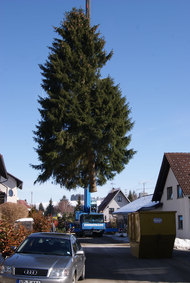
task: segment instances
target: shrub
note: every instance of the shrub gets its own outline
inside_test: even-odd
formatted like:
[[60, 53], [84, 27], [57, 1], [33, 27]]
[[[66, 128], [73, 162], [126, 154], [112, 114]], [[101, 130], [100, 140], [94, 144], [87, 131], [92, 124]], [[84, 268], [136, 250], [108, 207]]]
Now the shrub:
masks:
[[24, 218], [28, 216], [28, 211], [27, 207], [21, 204], [7, 202], [0, 205], [0, 220], [5, 219], [8, 223], [12, 223], [13, 224], [16, 220], [20, 218]]
[[13, 253], [13, 250], [10, 248], [13, 246], [18, 247], [20, 244], [25, 238], [29, 233], [29, 232], [25, 230], [23, 226], [20, 225], [16, 227], [10, 223], [9, 223], [5, 220], [0, 220], [0, 252], [4, 257]]
[[33, 219], [34, 220], [33, 227], [33, 232], [50, 232], [51, 228], [51, 222], [50, 218], [44, 216], [42, 211], [36, 212], [38, 211], [32, 211], [30, 214], [30, 215]]
[[[9, 209], [8, 213], [3, 213], [4, 217], [4, 218], [0, 220], [0, 254], [1, 252], [3, 257], [11, 255], [14, 252], [11, 247], [13, 246], [18, 247], [20, 244], [31, 232], [26, 230], [23, 225], [16, 225], [14, 224], [14, 220], [24, 217], [23, 213], [22, 216], [18, 214], [18, 209], [16, 212], [17, 217], [9, 217], [10, 212], [13, 206], [4, 206], [9, 208]], [[51, 229], [51, 220], [48, 218], [44, 216], [42, 212], [33, 211], [30, 215], [33, 219], [34, 220], [33, 227], [33, 232], [49, 232]], [[6, 219], [5, 217], [6, 214]]]
[[25, 230], [23, 226], [20, 225], [16, 227], [14, 224], [16, 220], [20, 218], [24, 218], [28, 216], [28, 210], [25, 205], [15, 203], [11, 203], [7, 202], [8, 203], [1, 204], [0, 207], [0, 253], [2, 253], [2, 256], [10, 255], [14, 252], [12, 251], [11, 246], [19, 247], [20, 243], [25, 239], [25, 237], [30, 233]]

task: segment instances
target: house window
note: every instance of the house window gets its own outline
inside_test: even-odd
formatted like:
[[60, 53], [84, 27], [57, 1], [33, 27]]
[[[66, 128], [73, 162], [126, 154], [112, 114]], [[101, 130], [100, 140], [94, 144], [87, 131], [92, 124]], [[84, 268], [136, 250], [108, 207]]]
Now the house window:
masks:
[[183, 198], [183, 192], [179, 184], [177, 187], [177, 198]]
[[13, 195], [13, 190], [11, 188], [9, 191], [9, 196], [12, 197]]
[[178, 215], [178, 229], [181, 230], [183, 229], [183, 216], [182, 215]]
[[0, 204], [3, 204], [5, 201], [5, 193], [4, 192], [0, 192]]
[[122, 196], [119, 195], [117, 198], [118, 203], [119, 202], [122, 202]]
[[167, 190], [167, 200], [173, 199], [173, 191], [172, 187], [168, 187]]
[[112, 214], [114, 212], [114, 208], [109, 208], [109, 214]]

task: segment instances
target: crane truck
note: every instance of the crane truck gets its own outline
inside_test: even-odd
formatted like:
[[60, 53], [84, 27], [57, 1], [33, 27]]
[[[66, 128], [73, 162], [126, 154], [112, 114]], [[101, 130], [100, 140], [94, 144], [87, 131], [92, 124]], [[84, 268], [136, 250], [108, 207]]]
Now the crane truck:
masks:
[[76, 211], [75, 218], [75, 232], [77, 236], [84, 236], [89, 235], [94, 236], [92, 235], [102, 236], [106, 228], [104, 220], [104, 216], [103, 213], [98, 213], [97, 211], [97, 207], [91, 204], [91, 195], [89, 191], [89, 188], [88, 188], [84, 190], [84, 207], [82, 211]]

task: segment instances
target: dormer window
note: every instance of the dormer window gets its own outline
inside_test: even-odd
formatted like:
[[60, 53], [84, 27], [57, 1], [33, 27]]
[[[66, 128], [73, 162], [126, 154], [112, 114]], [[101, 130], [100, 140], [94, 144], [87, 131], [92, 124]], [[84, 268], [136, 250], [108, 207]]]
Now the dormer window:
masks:
[[183, 198], [183, 192], [180, 185], [178, 185], [177, 188], [177, 198]]
[[167, 187], [167, 200], [169, 200], [173, 199], [173, 191], [172, 187]]

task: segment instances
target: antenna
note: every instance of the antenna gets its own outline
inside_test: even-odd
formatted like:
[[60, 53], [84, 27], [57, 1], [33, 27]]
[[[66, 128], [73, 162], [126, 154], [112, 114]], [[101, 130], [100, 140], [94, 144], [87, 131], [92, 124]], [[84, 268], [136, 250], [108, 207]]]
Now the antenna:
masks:
[[143, 182], [143, 193], [145, 196], [145, 188], [146, 182]]
[[[145, 195], [146, 193], [145, 187], [146, 185], [149, 181], [140, 181], [142, 182], [138, 182], [143, 185], [143, 189], [142, 194]], [[140, 190], [140, 189], [139, 188], [139, 190]]]

